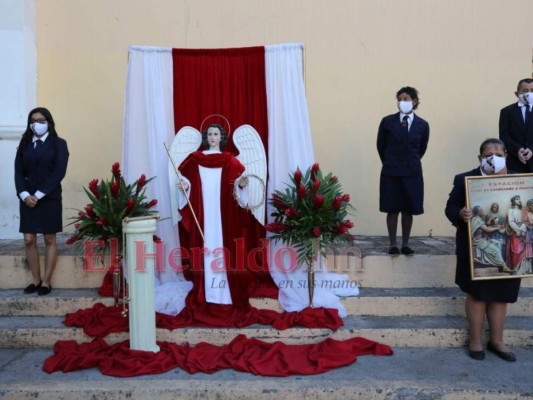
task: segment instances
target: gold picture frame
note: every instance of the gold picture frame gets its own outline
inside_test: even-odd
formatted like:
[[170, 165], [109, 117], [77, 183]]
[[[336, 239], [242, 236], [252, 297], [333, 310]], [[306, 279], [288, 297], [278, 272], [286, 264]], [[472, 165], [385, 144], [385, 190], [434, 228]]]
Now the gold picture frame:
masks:
[[507, 279], [533, 277], [533, 174], [512, 174], [508, 175], [478, 176], [465, 178], [466, 195], [466, 207], [472, 210], [473, 215], [468, 224], [470, 265], [472, 280]]

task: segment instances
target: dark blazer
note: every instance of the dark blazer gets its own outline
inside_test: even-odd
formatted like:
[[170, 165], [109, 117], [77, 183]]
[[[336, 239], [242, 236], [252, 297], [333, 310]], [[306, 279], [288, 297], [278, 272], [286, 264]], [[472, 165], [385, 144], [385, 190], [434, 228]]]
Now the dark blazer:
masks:
[[450, 192], [445, 211], [446, 216], [451, 223], [457, 228], [456, 237], [456, 254], [459, 259], [469, 260], [469, 239], [468, 224], [459, 217], [459, 212], [466, 204], [465, 177], [482, 175], [479, 167], [470, 171], [456, 175], [454, 179], [452, 191]]
[[24, 191], [28, 191], [32, 196], [36, 191], [40, 191], [46, 195], [43, 199], [54, 200], [61, 200], [62, 189], [60, 184], [66, 173], [69, 154], [66, 141], [58, 137], [54, 137], [49, 135], [43, 144], [42, 148], [37, 154], [34, 150], [34, 146], [32, 142], [27, 143], [24, 149], [18, 149], [15, 158], [15, 182], [17, 195]]
[[407, 136], [403, 130], [400, 119], [400, 113], [396, 113], [383, 118], [378, 129], [377, 148], [382, 164], [382, 174], [396, 176], [414, 176], [422, 174], [422, 170], [421, 159], [425, 153], [427, 148], [429, 137], [429, 124], [423, 119], [415, 115]]
[[522, 164], [518, 158], [518, 150], [521, 148], [529, 148], [533, 149], [533, 121], [526, 127], [523, 117], [521, 108], [517, 102], [502, 109], [500, 113], [499, 124], [499, 137], [505, 144], [508, 152], [507, 163], [508, 168], [516, 172], [528, 172], [533, 171], [533, 158], [529, 160], [527, 165]]

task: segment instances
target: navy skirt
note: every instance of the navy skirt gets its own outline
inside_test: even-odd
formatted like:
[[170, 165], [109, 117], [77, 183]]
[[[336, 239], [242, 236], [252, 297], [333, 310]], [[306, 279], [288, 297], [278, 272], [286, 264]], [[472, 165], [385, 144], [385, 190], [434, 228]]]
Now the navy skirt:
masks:
[[62, 232], [63, 228], [62, 217], [62, 201], [59, 199], [48, 199], [44, 198], [38, 201], [36, 207], [32, 208], [26, 206], [24, 202], [20, 201], [20, 222], [19, 231], [22, 233], [38, 233], [45, 234]]
[[402, 212], [407, 214], [416, 215], [423, 214], [424, 188], [423, 175], [411, 176], [394, 176], [382, 174], [380, 178], [380, 189], [379, 208], [381, 212], [391, 213]]
[[518, 297], [521, 282], [520, 278], [485, 280], [481, 280], [471, 281], [470, 262], [468, 259], [462, 259], [458, 257], [457, 260], [455, 281], [462, 291], [470, 295], [480, 301], [489, 302], [512, 303], [516, 302]]

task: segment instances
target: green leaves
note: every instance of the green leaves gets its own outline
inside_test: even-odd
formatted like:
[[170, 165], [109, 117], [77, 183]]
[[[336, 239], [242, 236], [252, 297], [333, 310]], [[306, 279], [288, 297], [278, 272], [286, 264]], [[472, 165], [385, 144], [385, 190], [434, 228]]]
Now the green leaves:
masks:
[[[294, 173], [289, 175], [291, 182], [284, 190], [275, 191], [269, 201], [275, 210], [271, 215], [275, 220], [271, 223], [266, 225], [266, 229], [273, 233], [271, 239], [280, 240], [296, 249], [299, 262], [311, 262], [316, 256], [317, 250], [323, 253], [326, 247], [333, 243], [351, 243], [355, 237], [348, 232], [355, 225], [346, 217], [353, 208], [349, 202], [350, 196], [342, 193], [342, 187], [337, 177], [330, 173], [324, 176], [317, 163], [307, 169], [303, 175], [298, 168]], [[315, 243], [319, 243], [318, 250]]]
[[111, 170], [112, 176], [110, 180], [103, 180], [94, 179], [90, 181], [88, 188], [83, 188], [89, 199], [90, 203], [82, 210], [78, 210], [77, 216], [70, 218], [77, 231], [67, 240], [67, 244], [75, 244], [81, 247], [87, 241], [103, 241], [104, 245], [103, 252], [105, 253], [108, 248], [108, 240], [114, 238], [118, 240], [120, 252], [122, 248], [122, 220], [126, 217], [136, 217], [148, 215], [156, 212], [151, 209], [158, 203], [156, 199], [148, 201], [145, 193], [147, 184], [154, 178], [146, 179], [144, 174], [137, 180], [131, 184], [127, 184], [121, 175], [119, 163], [114, 163]]

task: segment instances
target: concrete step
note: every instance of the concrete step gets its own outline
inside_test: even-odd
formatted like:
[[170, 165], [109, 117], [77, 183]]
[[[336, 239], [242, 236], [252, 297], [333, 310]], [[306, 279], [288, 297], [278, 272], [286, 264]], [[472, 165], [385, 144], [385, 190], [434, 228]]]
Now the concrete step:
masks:
[[[342, 299], [342, 303], [345, 307], [348, 315], [359, 316], [464, 316], [464, 293], [457, 288], [371, 288], [361, 287], [359, 297], [347, 297]], [[518, 301], [513, 304], [509, 304], [508, 311], [508, 316], [533, 316], [533, 289], [528, 287], [522, 287], [520, 293]], [[257, 308], [273, 309], [281, 313], [282, 309], [276, 299], [251, 299], [250, 303]]]
[[[342, 302], [349, 315], [360, 316], [409, 316], [413, 315], [426, 316], [439, 316], [443, 315], [458, 316], [464, 316], [464, 294], [457, 288], [402, 288], [396, 289], [374, 288], [361, 288], [360, 296], [343, 298]], [[24, 294], [21, 289], [0, 290], [0, 316], [63, 316], [67, 313], [90, 307], [98, 302], [108, 305], [113, 305], [113, 299], [98, 296], [96, 289], [54, 289], [51, 294], [46, 296], [30, 295]], [[522, 288], [517, 303], [509, 305], [508, 316], [533, 316], [533, 288]], [[262, 309], [269, 309], [282, 312], [281, 307], [276, 299], [251, 299], [251, 303], [254, 307]]]
[[[51, 283], [53, 288], [69, 288], [73, 289], [80, 288], [96, 288], [100, 286], [105, 273], [104, 266], [98, 271], [87, 271], [84, 267], [84, 261], [82, 257], [73, 255], [59, 255], [57, 260], [56, 267]], [[24, 255], [15, 255], [5, 254], [0, 256], [0, 289], [12, 289], [23, 288], [33, 282], [32, 275]], [[44, 272], [44, 257], [41, 257], [41, 268]]]
[[[391, 257], [387, 255], [374, 255], [361, 258], [344, 255], [331, 255], [327, 258], [327, 268], [332, 271], [347, 274], [350, 281], [356, 282], [359, 286], [369, 288], [402, 288], [455, 287], [455, 255], [423, 255]], [[59, 255], [51, 286], [58, 289], [98, 288], [102, 281], [106, 267], [100, 266], [87, 271], [83, 258], [75, 255]], [[12, 289], [23, 288], [32, 282], [32, 276], [23, 255], [11, 255], [5, 254], [0, 256], [0, 289]], [[533, 287], [533, 279], [526, 278], [522, 280], [522, 287]], [[45, 265], [43, 260], [40, 265]]]
[[507, 363], [488, 352], [484, 362], [469, 359], [464, 348], [394, 348], [395, 354], [389, 357], [361, 356], [354, 364], [319, 375], [279, 378], [263, 377], [231, 370], [224, 370], [212, 374], [198, 373], [192, 375], [177, 369], [165, 373], [124, 379], [105, 376], [95, 369], [61, 373], [48, 374], [42, 371], [43, 361], [52, 354], [50, 350], [38, 349], [18, 349], [0, 350], [0, 398], [19, 400], [39, 399], [44, 400], [89, 400], [100, 399], [113, 400], [157, 398], [161, 400], [188, 399], [218, 399], [223, 400], [246, 399], [269, 400], [277, 399], [304, 400], [358, 399], [367, 400], [482, 400], [512, 400], [533, 398], [531, 379], [531, 367], [533, 363], [533, 348], [514, 348], [519, 362]]
[[[313, 329], [297, 327], [281, 331], [273, 329], [269, 326], [254, 325], [246, 328], [206, 328], [188, 327], [170, 331], [162, 329], [157, 329], [157, 340], [179, 343], [188, 342], [194, 344], [204, 341], [215, 344], [228, 343], [240, 334], [271, 342], [281, 340], [286, 343], [298, 344], [320, 342], [327, 338], [346, 339], [356, 336], [360, 336], [394, 346], [405, 347], [457, 347], [465, 344], [467, 336], [465, 317], [440, 316], [424, 317], [417, 316], [407, 317], [397, 317], [351, 316], [344, 319], [345, 325], [335, 332], [328, 329]], [[57, 340], [75, 340], [79, 342], [85, 342], [93, 339], [84, 334], [81, 329], [63, 326], [63, 317], [2, 317], [0, 321], [0, 348], [51, 348]], [[532, 335], [533, 317], [508, 317], [506, 324], [506, 341], [510, 346], [525, 347], [533, 345]], [[115, 343], [128, 339], [128, 332], [106, 335], [106, 342]]]

